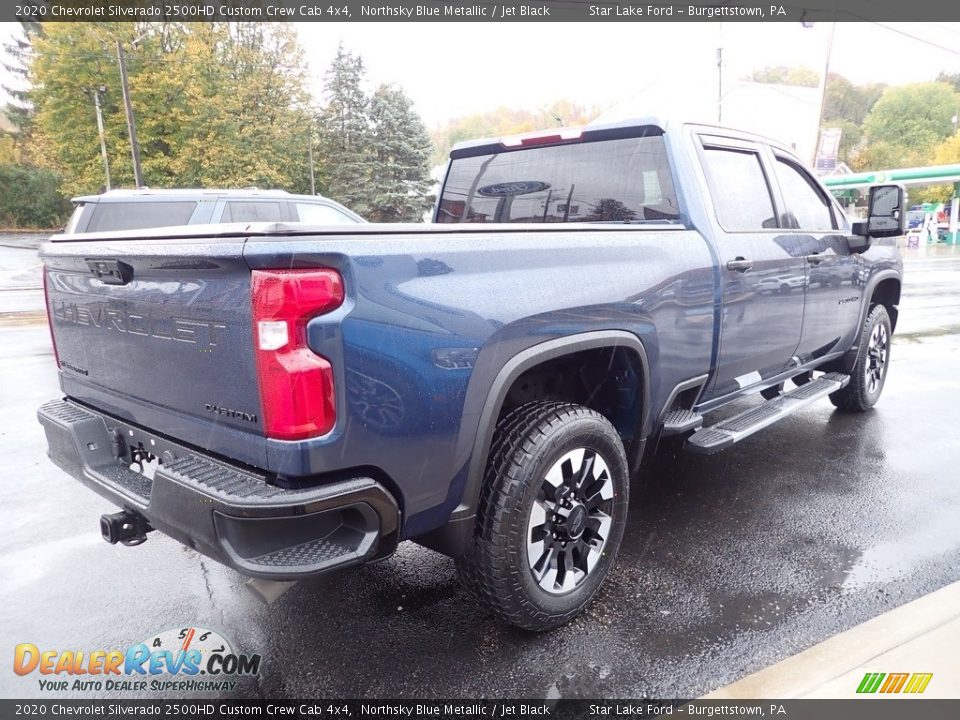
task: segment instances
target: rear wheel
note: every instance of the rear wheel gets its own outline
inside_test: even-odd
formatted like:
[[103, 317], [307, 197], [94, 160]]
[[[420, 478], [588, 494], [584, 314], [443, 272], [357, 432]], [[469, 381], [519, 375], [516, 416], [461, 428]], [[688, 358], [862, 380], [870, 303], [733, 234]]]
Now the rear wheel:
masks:
[[472, 595], [505, 622], [539, 632], [562, 625], [580, 613], [596, 593], [612, 565], [623, 534], [627, 508], [628, 478], [626, 458], [618, 433], [604, 416], [575, 404], [540, 401], [515, 408], [498, 422], [478, 509], [475, 535], [467, 554], [457, 562], [461, 578]]
[[862, 412], [874, 406], [879, 399], [884, 385], [890, 361], [890, 345], [892, 330], [889, 314], [883, 305], [876, 305], [867, 316], [862, 331], [857, 359], [847, 386], [829, 396], [831, 401], [838, 409], [854, 412]]

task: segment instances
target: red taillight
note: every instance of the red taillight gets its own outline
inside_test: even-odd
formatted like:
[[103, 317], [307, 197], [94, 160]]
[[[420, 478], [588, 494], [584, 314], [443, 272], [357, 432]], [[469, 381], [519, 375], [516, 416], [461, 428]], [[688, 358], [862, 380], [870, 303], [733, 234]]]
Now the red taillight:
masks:
[[47, 277], [48, 271], [45, 265], [42, 269], [43, 283], [43, 288], [45, 300], [45, 304], [51, 341], [55, 359], [58, 368], [60, 367], [59, 356], [53, 326], [53, 315], [51, 311]]
[[251, 284], [254, 341], [264, 429], [268, 437], [290, 440], [322, 435], [332, 430], [336, 417], [333, 369], [326, 359], [313, 353], [307, 344], [306, 325], [311, 318], [334, 309], [342, 304], [344, 295], [341, 276], [333, 269], [313, 269], [309, 270], [253, 270]]

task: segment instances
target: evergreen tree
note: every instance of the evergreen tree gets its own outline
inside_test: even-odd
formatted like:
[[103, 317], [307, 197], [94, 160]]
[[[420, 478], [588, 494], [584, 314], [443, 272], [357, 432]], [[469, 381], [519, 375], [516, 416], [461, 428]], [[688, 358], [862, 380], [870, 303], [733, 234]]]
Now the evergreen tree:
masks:
[[371, 131], [369, 119], [369, 102], [362, 88], [365, 69], [362, 59], [348, 51], [340, 44], [336, 57], [325, 75], [324, 88], [327, 104], [317, 116], [317, 128], [319, 155], [321, 160], [320, 185], [324, 194], [342, 203], [359, 214], [367, 216], [375, 209], [372, 201], [374, 156], [371, 151]]
[[373, 149], [376, 159], [372, 199], [373, 209], [367, 219], [380, 222], [419, 222], [433, 203], [429, 195], [432, 184], [429, 174], [429, 162], [432, 146], [423, 122], [413, 109], [411, 100], [399, 89], [384, 85], [377, 90], [372, 99], [370, 107]]
[[41, 34], [42, 24], [32, 21], [20, 20], [22, 34], [11, 39], [3, 48], [4, 58], [2, 63], [7, 72], [17, 81], [15, 86], [4, 85], [2, 89], [11, 100], [3, 110], [3, 114], [13, 127], [13, 131], [5, 138], [9, 151], [9, 156], [25, 163], [30, 161], [29, 151], [32, 126], [33, 110], [28, 91], [24, 86], [28, 83], [28, 65], [31, 54], [33, 39]]

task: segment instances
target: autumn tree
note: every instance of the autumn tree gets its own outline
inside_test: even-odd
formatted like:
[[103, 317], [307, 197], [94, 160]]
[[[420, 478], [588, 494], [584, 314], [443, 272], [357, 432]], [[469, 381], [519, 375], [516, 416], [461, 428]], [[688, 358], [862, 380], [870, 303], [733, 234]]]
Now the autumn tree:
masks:
[[844, 76], [837, 73], [829, 73], [827, 81], [824, 100], [823, 117], [825, 121], [845, 121], [857, 126], [861, 126], [872, 108], [883, 93], [885, 85], [877, 83], [856, 85]]
[[[933, 151], [931, 165], [960, 164], [960, 132], [941, 142]], [[911, 202], [941, 202], [948, 203], [954, 194], [954, 184], [938, 184], [923, 187], [918, 190], [911, 190]]]
[[136, 114], [145, 180], [149, 186], [263, 186], [302, 191], [308, 186], [307, 133], [309, 128], [308, 101], [302, 54], [291, 26], [283, 24], [187, 23], [49, 23], [43, 35], [35, 39], [29, 73], [39, 146], [46, 165], [63, 170], [65, 191], [72, 194], [96, 191], [104, 182], [93, 97], [100, 87], [106, 140], [114, 186], [130, 186], [133, 181], [128, 138], [119, 82], [116, 48], [119, 39], [127, 53], [131, 99]]
[[946, 83], [952, 85], [957, 92], [960, 92], [960, 72], [951, 72], [941, 71], [936, 78], [936, 82]]
[[883, 92], [885, 85], [879, 84], [856, 85], [839, 73], [828, 73], [823, 102], [822, 128], [840, 128], [841, 135], [838, 157], [849, 165], [864, 142], [863, 124], [866, 117]]
[[34, 110], [34, 153], [38, 163], [63, 173], [65, 193], [77, 194], [97, 191], [105, 182], [98, 137], [94, 96], [99, 93], [103, 112], [106, 145], [115, 184], [132, 183], [133, 177], [129, 157], [116, 57], [110, 50], [118, 39], [132, 41], [139, 29], [134, 23], [51, 23], [44, 26], [44, 33], [33, 40], [33, 51], [28, 66], [28, 76], [32, 87], [29, 94]]
[[754, 82], [768, 84], [776, 84], [807, 87], [818, 87], [821, 78], [816, 71], [806, 67], [795, 67], [777, 66], [775, 67], [767, 67], [753, 72], [751, 78]]
[[280, 188], [303, 193], [309, 186], [308, 150], [310, 117], [303, 56], [292, 27], [286, 24], [218, 23], [190, 26], [174, 59], [182, 58], [181, 67], [165, 79], [157, 76], [152, 83], [143, 78], [142, 92], [157, 105], [167, 102], [176, 112], [155, 116], [145, 129], [152, 134], [144, 140], [156, 144], [156, 166], [179, 185]]
[[562, 99], [536, 110], [500, 107], [488, 112], [474, 114], [453, 119], [430, 134], [434, 145], [434, 151], [431, 161], [434, 166], [446, 163], [452, 145], [464, 140], [520, 134], [537, 130], [566, 126], [584, 125], [597, 117], [600, 113], [599, 108], [583, 106], [568, 100]]
[[957, 113], [958, 95], [948, 83], [920, 83], [887, 88], [865, 119], [864, 128], [867, 145], [857, 153], [855, 161], [856, 169], [869, 168], [876, 169], [909, 165], [925, 165], [931, 163], [934, 148], [953, 133], [952, 117]]
[[591, 212], [587, 219], [591, 221], [617, 221], [628, 222], [636, 217], [636, 213], [619, 200], [614, 198], [601, 198], [591, 205]]

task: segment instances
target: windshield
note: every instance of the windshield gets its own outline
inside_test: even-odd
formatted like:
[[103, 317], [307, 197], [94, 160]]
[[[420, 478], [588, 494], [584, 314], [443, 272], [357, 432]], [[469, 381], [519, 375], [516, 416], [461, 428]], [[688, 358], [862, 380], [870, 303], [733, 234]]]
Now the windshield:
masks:
[[544, 146], [452, 160], [438, 208], [436, 223], [477, 223], [494, 222], [519, 223], [598, 222], [665, 222], [678, 220], [677, 200], [662, 136], [584, 142], [566, 145]]

